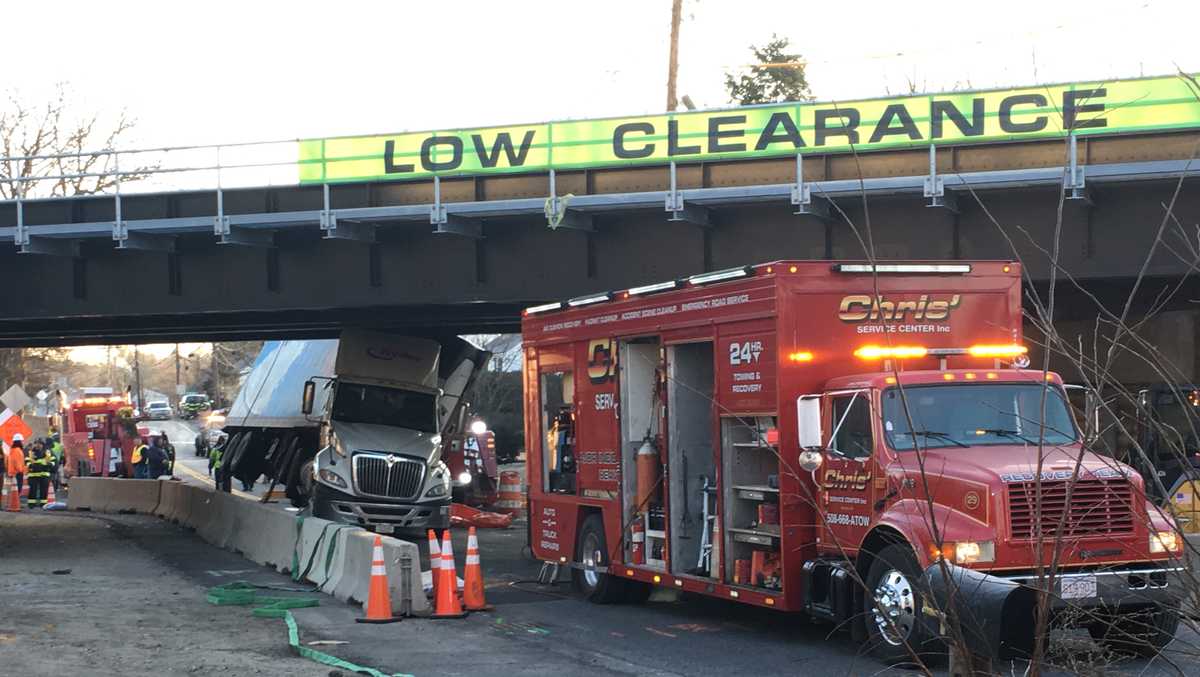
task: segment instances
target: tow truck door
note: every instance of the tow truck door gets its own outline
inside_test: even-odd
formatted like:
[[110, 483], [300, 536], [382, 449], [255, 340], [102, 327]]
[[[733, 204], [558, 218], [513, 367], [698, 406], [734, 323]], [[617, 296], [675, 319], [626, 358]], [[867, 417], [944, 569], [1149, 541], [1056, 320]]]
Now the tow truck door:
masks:
[[[829, 431], [824, 462], [817, 475], [824, 524], [817, 523], [822, 542], [828, 545], [826, 549], [851, 554], [858, 550], [871, 519], [871, 506], [873, 499], [873, 460], [874, 442], [871, 394], [868, 390], [831, 392], [825, 395], [825, 430]], [[831, 536], [838, 542], [830, 544]]]

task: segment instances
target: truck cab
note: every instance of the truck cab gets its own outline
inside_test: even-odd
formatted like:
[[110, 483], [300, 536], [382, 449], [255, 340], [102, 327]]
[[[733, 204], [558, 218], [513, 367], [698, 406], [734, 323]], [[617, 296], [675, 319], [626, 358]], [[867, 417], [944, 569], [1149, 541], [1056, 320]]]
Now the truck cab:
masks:
[[921, 585], [924, 572], [944, 561], [1002, 581], [1025, 586], [1037, 584], [1037, 569], [1057, 561], [1059, 569], [1050, 608], [1084, 616], [1095, 609], [1098, 619], [1085, 625], [1104, 635], [1101, 617], [1147, 611], [1163, 628], [1146, 641], [1163, 641], [1174, 634], [1179, 599], [1170, 582], [1179, 571], [1183, 544], [1170, 519], [1148, 501], [1142, 479], [1132, 468], [1088, 450], [1084, 434], [1074, 420], [1058, 375], [1022, 369], [956, 369], [881, 372], [831, 379], [824, 392], [798, 401], [801, 430], [808, 430], [800, 465], [813, 474], [826, 527], [818, 540], [818, 556], [852, 562], [865, 581], [864, 594], [873, 596], [879, 613], [866, 613], [868, 636], [885, 651], [920, 634], [921, 616], [940, 613], [911, 592]]

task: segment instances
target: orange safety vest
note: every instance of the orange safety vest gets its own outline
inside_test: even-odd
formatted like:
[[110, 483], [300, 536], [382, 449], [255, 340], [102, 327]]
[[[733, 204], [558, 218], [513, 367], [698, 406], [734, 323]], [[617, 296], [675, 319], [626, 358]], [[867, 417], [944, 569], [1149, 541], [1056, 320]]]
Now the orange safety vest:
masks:
[[27, 469], [23, 449], [12, 447], [9, 451], [6, 461], [6, 471], [9, 476], [26, 473]]

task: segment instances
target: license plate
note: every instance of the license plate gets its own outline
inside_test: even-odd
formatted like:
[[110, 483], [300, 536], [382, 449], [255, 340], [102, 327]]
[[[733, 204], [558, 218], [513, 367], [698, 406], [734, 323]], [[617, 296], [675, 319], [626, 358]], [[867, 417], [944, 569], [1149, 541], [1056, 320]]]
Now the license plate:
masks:
[[1097, 580], [1095, 575], [1088, 575], [1084, 576], [1075, 576], [1061, 579], [1061, 599], [1077, 599], [1095, 597], [1097, 593]]
[[[376, 533], [383, 534], [393, 534], [395, 530], [394, 525], [386, 524], [380, 524], [376, 526]], [[1093, 584], [1093, 590], [1094, 588], [1094, 582]]]

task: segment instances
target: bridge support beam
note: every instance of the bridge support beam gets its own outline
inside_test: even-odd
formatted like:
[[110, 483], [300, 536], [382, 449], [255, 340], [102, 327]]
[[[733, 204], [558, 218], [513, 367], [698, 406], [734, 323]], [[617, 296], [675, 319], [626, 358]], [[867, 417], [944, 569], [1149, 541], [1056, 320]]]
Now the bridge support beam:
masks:
[[157, 234], [132, 231], [122, 228], [120, 232], [114, 227], [115, 249], [120, 250], [153, 251], [172, 253], [176, 252], [176, 238]]
[[440, 222], [435, 221], [433, 233], [438, 234], [448, 234], [479, 239], [483, 237], [481, 220], [467, 218], [443, 213]]
[[42, 237], [25, 235], [25, 242], [18, 244], [19, 252], [23, 254], [33, 254], [73, 258], [78, 258], [80, 254], [80, 242], [76, 240]]
[[324, 234], [322, 239], [355, 241], [374, 245], [376, 241], [376, 226], [372, 224], [339, 220], [335, 212], [322, 212], [320, 227]]

